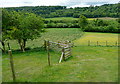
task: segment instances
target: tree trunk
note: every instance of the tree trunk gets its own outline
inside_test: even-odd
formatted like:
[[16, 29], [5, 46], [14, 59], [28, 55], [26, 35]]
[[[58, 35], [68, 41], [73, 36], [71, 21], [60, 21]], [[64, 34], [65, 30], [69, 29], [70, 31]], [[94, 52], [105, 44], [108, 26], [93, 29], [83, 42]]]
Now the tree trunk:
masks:
[[22, 52], [21, 40], [22, 39], [18, 39], [19, 47], [20, 45], [20, 49]]
[[25, 51], [26, 43], [27, 39], [23, 39], [23, 48]]
[[26, 41], [28, 40], [24, 39], [21, 39], [23, 40], [19, 39], [18, 42], [20, 46], [21, 50], [21, 51], [25, 52]]
[[6, 53], [6, 51], [5, 44], [2, 40], [1, 43], [3, 47], [3, 52]]

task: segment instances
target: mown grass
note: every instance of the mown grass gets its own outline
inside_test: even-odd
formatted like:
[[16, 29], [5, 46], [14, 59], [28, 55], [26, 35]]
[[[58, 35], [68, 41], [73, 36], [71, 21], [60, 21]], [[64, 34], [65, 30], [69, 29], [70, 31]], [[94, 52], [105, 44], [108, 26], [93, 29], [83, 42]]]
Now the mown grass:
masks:
[[[44, 40], [46, 40], [55, 41], [55, 42], [67, 40], [72, 41], [76, 39], [81, 37], [83, 34], [83, 32], [78, 28], [70, 28], [72, 29], [66, 28], [48, 28], [50, 29], [46, 29], [46, 32], [41, 34], [41, 37], [38, 38], [34, 40], [28, 40], [26, 47], [33, 48], [40, 47], [44, 45]], [[10, 45], [13, 50], [19, 49], [19, 45], [18, 45], [17, 41], [13, 40], [11, 42], [10, 40]]]
[[[88, 45], [88, 41], [90, 41], [90, 43], [91, 45], [94, 45], [94, 46], [97, 45], [97, 40], [99, 45], [106, 46], [106, 41], [107, 41], [107, 45], [109, 45], [109, 46], [115, 46], [116, 45], [116, 41], [118, 43], [118, 34], [115, 34], [115, 33], [113, 34], [113, 33], [96, 33], [96, 32], [87, 32], [82, 37], [74, 41], [75, 42], [75, 45]], [[119, 45], [117, 44], [117, 45]]]
[[[47, 61], [47, 56], [46, 52], [42, 50], [30, 52], [20, 53], [13, 53], [14, 61], [15, 65], [15, 69], [17, 80], [18, 81], [23, 82], [27, 81], [28, 82], [117, 82], [118, 74], [118, 56], [117, 47], [110, 47], [112, 48], [104, 47], [99, 47], [77, 46], [79, 47], [75, 47], [72, 49], [72, 53], [73, 57], [72, 57], [65, 62], [63, 62], [59, 64], [58, 61], [61, 55], [52, 51], [50, 52], [51, 58], [51, 65], [49, 68]], [[3, 55], [3, 81], [6, 82], [12, 82], [12, 78], [9, 61], [9, 57], [6, 53], [6, 55]]]
[[[96, 40], [102, 41], [108, 39], [112, 41], [116, 41], [117, 37], [118, 34], [106, 33], [85, 33], [83, 37], [81, 39], [80, 36], [82, 36], [78, 32], [77, 34], [77, 29], [74, 30], [75, 29], [69, 30], [71, 29], [48, 29], [49, 32], [43, 35], [45, 37], [42, 37], [35, 40], [37, 41], [28, 42], [27, 47], [29, 44], [29, 46], [33, 44], [36, 45], [33, 47], [38, 47], [38, 46], [42, 44], [39, 42], [41, 38], [43, 39], [44, 38], [48, 40], [51, 39], [54, 41], [58, 41], [58, 39], [65, 40], [65, 38], [71, 37], [69, 39], [69, 40], [73, 40], [75, 45], [76, 46], [72, 48], [72, 57], [70, 58], [66, 61], [59, 64], [58, 62], [60, 58], [61, 53], [56, 52], [54, 51], [50, 51], [51, 61], [51, 65], [49, 68], [47, 61], [47, 55], [46, 51], [42, 48], [38, 48], [26, 51], [25, 53], [14, 51], [13, 54], [14, 62], [15, 66], [15, 70], [18, 83], [19, 82], [117, 82], [118, 80], [118, 47], [103, 47], [97, 46], [99, 47], [91, 46], [81, 46], [81, 42], [85, 42], [90, 39], [91, 40], [98, 41]], [[2, 66], [3, 72], [3, 79], [2, 77], [3, 82], [12, 82], [12, 78], [10, 66], [9, 61], [9, 57], [7, 54], [3, 54]], [[67, 32], [68, 34], [64, 33]], [[12, 45], [15, 43], [11, 44]]]

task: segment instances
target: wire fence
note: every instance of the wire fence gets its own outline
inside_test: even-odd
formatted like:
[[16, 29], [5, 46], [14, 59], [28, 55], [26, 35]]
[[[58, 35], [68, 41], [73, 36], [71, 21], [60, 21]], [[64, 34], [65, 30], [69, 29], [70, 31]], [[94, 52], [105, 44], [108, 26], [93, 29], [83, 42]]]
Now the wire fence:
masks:
[[93, 41], [89, 40], [85, 42], [81, 42], [80, 45], [87, 46], [102, 46], [111, 47], [109, 46], [113, 47], [111, 46], [118, 47], [120, 46], [120, 43], [117, 41]]

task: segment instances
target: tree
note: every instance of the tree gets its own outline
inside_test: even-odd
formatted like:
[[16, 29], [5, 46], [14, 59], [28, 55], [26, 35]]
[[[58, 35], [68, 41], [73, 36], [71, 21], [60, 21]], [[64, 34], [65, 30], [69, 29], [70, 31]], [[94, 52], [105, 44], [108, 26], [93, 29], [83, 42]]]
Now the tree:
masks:
[[27, 40], [30, 39], [32, 40], [40, 36], [41, 34], [42, 31], [43, 33], [44, 24], [42, 18], [34, 14], [30, 13], [19, 13], [21, 14], [20, 18], [19, 16], [20, 22], [18, 27], [13, 27], [11, 33], [12, 31], [12, 36], [14, 40], [15, 38], [18, 42], [22, 51], [24, 52], [25, 50]]
[[3, 47], [5, 51], [5, 40], [8, 39], [13, 39], [17, 40], [19, 44], [22, 51], [24, 52], [25, 50], [27, 40], [30, 39], [32, 40], [40, 36], [41, 32], [43, 32], [44, 24], [42, 18], [32, 13], [14, 12], [16, 11], [7, 12], [9, 11], [3, 9], [2, 20], [3, 18], [2, 26], [3, 24], [2, 29], [2, 40], [1, 42], [3, 46]]
[[83, 29], [87, 26], [88, 22], [86, 17], [82, 15], [80, 15], [79, 20], [79, 26]]
[[116, 21], [119, 23], [120, 23], [120, 19], [119, 17]]
[[2, 39], [0, 41], [3, 47], [2, 49], [4, 53], [5, 52], [6, 52], [5, 44], [6, 40], [10, 39], [11, 38], [10, 33], [11, 28], [13, 21], [13, 20], [10, 13], [6, 10], [4, 9], [2, 9]]

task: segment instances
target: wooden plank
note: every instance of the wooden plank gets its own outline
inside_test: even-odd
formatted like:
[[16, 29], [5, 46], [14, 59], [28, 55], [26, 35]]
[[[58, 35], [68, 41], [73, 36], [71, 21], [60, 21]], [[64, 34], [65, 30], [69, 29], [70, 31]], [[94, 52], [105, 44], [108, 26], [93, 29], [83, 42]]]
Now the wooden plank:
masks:
[[60, 64], [62, 60], [63, 58], [63, 54], [65, 53], [62, 52], [59, 62]]
[[70, 48], [64, 50], [66, 51], [64, 52], [69, 51], [70, 51]]
[[65, 55], [69, 54], [71, 52], [66, 52]]
[[64, 58], [66, 59], [65, 60], [71, 57], [72, 56], [68, 56]]
[[68, 44], [64, 44], [55, 42], [49, 41], [49, 43], [53, 43], [54, 44], [66, 46]]
[[65, 48], [70, 48], [70, 46], [66, 47], [63, 48], [67, 49]]
[[71, 56], [71, 54], [66, 54], [65, 57]]

